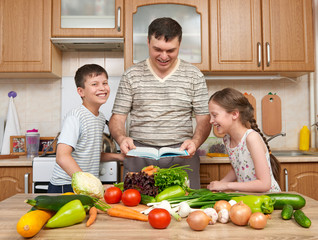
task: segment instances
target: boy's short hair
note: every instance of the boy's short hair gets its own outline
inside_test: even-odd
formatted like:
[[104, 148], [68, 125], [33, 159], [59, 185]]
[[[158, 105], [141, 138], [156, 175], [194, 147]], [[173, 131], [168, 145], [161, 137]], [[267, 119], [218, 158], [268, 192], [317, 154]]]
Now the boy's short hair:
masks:
[[78, 87], [85, 88], [85, 84], [84, 84], [87, 77], [93, 77], [98, 76], [102, 74], [105, 74], [107, 79], [108, 79], [108, 75], [105, 69], [99, 65], [95, 64], [87, 64], [85, 65], [84, 65], [77, 70], [74, 78], [75, 78], [76, 87]]
[[163, 36], [166, 42], [167, 42], [175, 38], [176, 37], [178, 37], [179, 43], [181, 43], [182, 35], [182, 28], [178, 22], [171, 18], [165, 17], [161, 18], [158, 18], [152, 21], [148, 28], [148, 39], [149, 43], [152, 35], [153, 36], [157, 39], [159, 39]]

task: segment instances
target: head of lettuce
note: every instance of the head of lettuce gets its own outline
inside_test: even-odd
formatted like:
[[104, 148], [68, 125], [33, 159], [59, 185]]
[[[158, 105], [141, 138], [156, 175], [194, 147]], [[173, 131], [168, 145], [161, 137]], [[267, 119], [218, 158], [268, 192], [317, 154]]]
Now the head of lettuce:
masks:
[[100, 180], [93, 175], [87, 172], [75, 172], [72, 176], [72, 186], [74, 193], [78, 194], [87, 195], [100, 199], [103, 198], [104, 194], [104, 189], [102, 184]]

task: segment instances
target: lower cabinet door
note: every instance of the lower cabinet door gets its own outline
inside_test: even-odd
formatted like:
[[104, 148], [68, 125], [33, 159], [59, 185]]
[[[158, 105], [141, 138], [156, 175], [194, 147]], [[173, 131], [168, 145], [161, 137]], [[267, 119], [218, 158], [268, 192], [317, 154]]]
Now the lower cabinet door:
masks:
[[1, 185], [0, 192], [0, 201], [1, 201], [18, 193], [25, 193], [26, 187], [28, 193], [32, 193], [32, 167], [0, 167], [0, 187]]
[[318, 191], [315, 190], [317, 185], [318, 179], [318, 163], [310, 163], [281, 163], [281, 177], [280, 182], [282, 191], [286, 191], [286, 186], [288, 186], [288, 191], [294, 191], [312, 198], [318, 201]]

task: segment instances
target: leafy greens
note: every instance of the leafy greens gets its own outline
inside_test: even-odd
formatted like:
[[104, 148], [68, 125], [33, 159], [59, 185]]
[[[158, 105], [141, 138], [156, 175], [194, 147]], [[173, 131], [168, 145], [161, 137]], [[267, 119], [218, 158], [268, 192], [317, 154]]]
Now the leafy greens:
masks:
[[159, 172], [154, 173], [155, 186], [159, 187], [158, 188], [159, 193], [165, 189], [171, 186], [177, 185], [181, 186], [184, 190], [188, 190], [189, 186], [188, 185], [188, 174], [186, 170], [192, 171], [193, 170], [189, 168], [188, 169], [189, 165], [180, 166], [174, 165], [168, 168], [161, 168], [157, 171]]

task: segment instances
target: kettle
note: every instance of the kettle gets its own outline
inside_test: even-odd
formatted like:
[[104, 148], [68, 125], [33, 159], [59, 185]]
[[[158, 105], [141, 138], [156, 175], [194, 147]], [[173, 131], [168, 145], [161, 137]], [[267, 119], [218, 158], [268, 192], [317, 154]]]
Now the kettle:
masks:
[[[109, 153], [117, 153], [117, 148], [114, 140], [111, 134], [103, 133], [102, 138], [102, 152]], [[106, 124], [109, 129], [109, 122], [110, 121], [106, 120]]]

